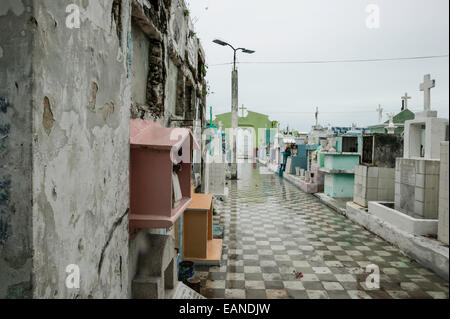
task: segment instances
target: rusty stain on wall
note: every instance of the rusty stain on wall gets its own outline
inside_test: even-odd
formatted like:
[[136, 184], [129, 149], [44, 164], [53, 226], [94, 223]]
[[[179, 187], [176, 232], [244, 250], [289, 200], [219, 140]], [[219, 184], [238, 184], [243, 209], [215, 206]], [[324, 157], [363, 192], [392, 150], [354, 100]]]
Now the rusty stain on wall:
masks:
[[44, 99], [44, 103], [43, 124], [45, 131], [48, 134], [46, 135], [50, 135], [51, 131], [53, 127], [54, 122], [55, 122], [51, 108], [50, 102], [48, 97], [45, 97]]
[[104, 121], [107, 121], [108, 118], [113, 115], [115, 110], [115, 106], [113, 102], [109, 102], [111, 103], [106, 103], [102, 108], [103, 117]]
[[91, 95], [89, 104], [89, 108], [92, 110], [95, 110], [96, 105], [96, 101], [98, 90], [98, 85], [96, 82], [92, 82], [91, 87]]

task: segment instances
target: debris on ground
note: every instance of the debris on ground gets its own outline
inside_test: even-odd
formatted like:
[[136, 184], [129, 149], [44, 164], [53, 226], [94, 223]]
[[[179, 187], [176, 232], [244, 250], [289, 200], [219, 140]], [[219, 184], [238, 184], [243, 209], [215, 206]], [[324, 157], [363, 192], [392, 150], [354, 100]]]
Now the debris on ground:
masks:
[[294, 271], [294, 272], [296, 279], [302, 279], [304, 276], [302, 272], [300, 272]]

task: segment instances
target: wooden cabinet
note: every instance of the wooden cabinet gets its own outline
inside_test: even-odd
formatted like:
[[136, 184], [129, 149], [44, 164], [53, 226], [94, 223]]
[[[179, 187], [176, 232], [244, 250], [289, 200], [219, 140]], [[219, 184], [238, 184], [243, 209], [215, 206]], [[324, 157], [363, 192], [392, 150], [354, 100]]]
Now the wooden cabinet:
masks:
[[[157, 228], [167, 228], [172, 227], [183, 212], [192, 203], [191, 192], [192, 154], [193, 149], [198, 149], [198, 145], [189, 129], [171, 128], [165, 128], [154, 122], [136, 119], [131, 121], [130, 134], [130, 230]], [[180, 195], [175, 202], [174, 198], [176, 193]], [[178, 179], [178, 183], [174, 183], [174, 178]]]
[[209, 194], [192, 194], [192, 202], [183, 214], [183, 259], [186, 260], [193, 261], [197, 264], [217, 265], [220, 264], [222, 253], [222, 239], [213, 239], [213, 197]]

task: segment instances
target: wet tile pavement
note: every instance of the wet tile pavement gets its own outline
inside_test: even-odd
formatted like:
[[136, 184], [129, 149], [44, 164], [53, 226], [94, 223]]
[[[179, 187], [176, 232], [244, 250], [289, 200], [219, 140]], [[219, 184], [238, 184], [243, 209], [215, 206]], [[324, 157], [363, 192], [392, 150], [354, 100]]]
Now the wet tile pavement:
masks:
[[[227, 201], [217, 203], [216, 208], [217, 214], [214, 218], [214, 223], [225, 227], [223, 260], [220, 267], [196, 266], [196, 274], [202, 281], [202, 294], [208, 298], [243, 299], [315, 299], [408, 298], [448, 298], [448, 283], [401, 253], [398, 249], [330, 209], [313, 196], [306, 194], [287, 182], [272, 174], [260, 174], [259, 166], [243, 163], [240, 167], [240, 181], [229, 182], [230, 195]], [[380, 273], [380, 289], [372, 289], [366, 286], [367, 265], [378, 265]]]

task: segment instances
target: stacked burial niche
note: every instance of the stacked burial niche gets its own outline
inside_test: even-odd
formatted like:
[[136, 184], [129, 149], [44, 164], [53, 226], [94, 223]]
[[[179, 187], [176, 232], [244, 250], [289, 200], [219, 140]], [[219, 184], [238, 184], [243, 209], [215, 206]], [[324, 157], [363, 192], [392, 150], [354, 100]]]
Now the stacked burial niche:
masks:
[[[132, 89], [133, 95], [132, 118], [149, 119], [147, 118], [159, 119], [164, 117], [165, 87], [167, 72], [165, 64], [165, 51], [164, 38], [163, 34], [167, 32], [168, 8], [162, 1], [157, 0], [141, 5], [138, 1], [132, 0], [132, 32], [133, 52], [132, 67], [133, 85]], [[143, 85], [144, 91], [140, 90], [136, 99], [136, 87], [140, 88]]]

